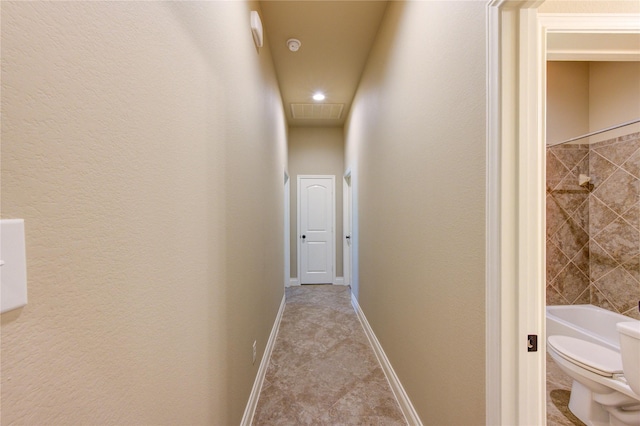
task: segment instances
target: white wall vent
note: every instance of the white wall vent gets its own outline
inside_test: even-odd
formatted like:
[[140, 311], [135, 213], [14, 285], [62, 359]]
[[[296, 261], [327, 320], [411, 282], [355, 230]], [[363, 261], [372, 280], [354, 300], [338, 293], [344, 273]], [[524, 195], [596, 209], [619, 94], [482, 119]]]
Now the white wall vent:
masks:
[[329, 104], [325, 103], [321, 104], [305, 103], [291, 103], [291, 109], [292, 117], [295, 119], [341, 119], [344, 104]]

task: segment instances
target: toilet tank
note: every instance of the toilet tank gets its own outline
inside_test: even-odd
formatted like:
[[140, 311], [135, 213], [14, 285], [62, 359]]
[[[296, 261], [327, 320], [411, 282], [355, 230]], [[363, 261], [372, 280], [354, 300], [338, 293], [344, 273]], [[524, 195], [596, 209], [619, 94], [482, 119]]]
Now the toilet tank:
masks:
[[627, 381], [632, 390], [638, 395], [640, 395], [640, 321], [634, 321], [630, 322], [620, 322], [615, 325], [620, 334], [620, 348], [624, 374]]

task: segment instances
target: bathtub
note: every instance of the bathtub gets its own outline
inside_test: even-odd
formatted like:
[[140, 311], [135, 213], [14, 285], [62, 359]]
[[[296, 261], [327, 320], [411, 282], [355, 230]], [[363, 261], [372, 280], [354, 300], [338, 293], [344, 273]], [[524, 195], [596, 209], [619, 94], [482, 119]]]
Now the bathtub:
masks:
[[626, 321], [636, 321], [629, 317], [619, 314], [588, 304], [582, 305], [559, 305], [546, 307], [546, 332], [547, 336], [556, 335], [564, 335], [578, 338], [592, 342], [619, 352], [620, 348], [618, 333], [616, 329], [616, 323]]

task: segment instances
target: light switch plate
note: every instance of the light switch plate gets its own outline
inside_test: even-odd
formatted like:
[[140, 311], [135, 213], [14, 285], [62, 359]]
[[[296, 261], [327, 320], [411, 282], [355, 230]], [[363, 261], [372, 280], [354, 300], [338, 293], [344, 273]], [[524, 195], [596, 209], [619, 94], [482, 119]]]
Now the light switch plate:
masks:
[[27, 302], [26, 256], [25, 242], [24, 219], [6, 219], [0, 221], [0, 313], [2, 313], [25, 306]]

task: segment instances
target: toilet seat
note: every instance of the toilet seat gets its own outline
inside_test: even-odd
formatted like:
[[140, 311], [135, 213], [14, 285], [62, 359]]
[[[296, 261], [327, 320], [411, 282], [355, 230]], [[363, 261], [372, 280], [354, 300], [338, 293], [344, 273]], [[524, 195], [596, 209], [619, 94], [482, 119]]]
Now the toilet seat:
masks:
[[568, 336], [556, 335], [548, 337], [548, 343], [555, 351], [559, 355], [568, 361], [596, 374], [605, 377], [611, 378], [615, 375], [622, 375], [623, 371], [621, 355], [617, 352], [599, 345], [593, 343]]

